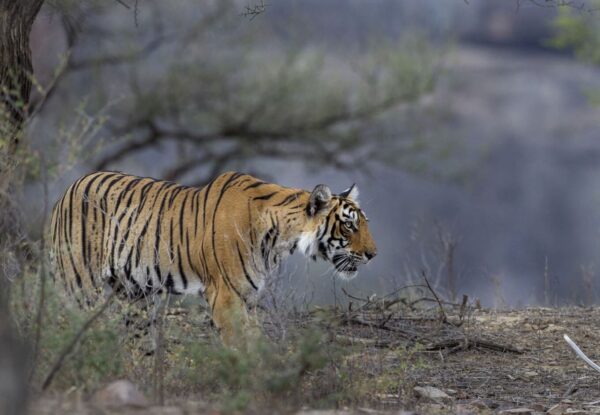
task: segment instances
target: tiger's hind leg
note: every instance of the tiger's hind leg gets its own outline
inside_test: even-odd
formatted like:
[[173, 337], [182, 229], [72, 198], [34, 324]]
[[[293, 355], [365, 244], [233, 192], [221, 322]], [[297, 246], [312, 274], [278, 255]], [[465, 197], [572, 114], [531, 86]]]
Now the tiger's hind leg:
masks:
[[210, 299], [213, 321], [220, 333], [221, 339], [226, 346], [241, 349], [246, 349], [254, 341], [260, 337], [261, 333], [258, 322], [255, 318], [250, 315], [243, 300], [235, 293], [227, 289], [223, 289], [213, 295], [212, 299], [209, 292], [208, 298]]

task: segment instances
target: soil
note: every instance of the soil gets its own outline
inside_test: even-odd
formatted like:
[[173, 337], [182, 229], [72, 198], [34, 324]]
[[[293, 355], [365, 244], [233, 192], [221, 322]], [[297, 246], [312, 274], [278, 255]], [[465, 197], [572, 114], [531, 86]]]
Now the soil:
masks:
[[[347, 358], [355, 360], [359, 369], [371, 371], [373, 384], [391, 373], [402, 378], [401, 387], [384, 387], [368, 396], [364, 403], [346, 411], [350, 413], [386, 413], [400, 409], [422, 413], [540, 413], [552, 410], [551, 414], [570, 413], [600, 413], [600, 374], [588, 367], [568, 346], [562, 336], [567, 333], [591, 359], [600, 361], [600, 308], [532, 308], [504, 311], [450, 307], [441, 313], [436, 305], [426, 310], [407, 312], [405, 304], [384, 304], [367, 303], [357, 310], [321, 309], [295, 318], [304, 323], [312, 318], [326, 321], [332, 341], [357, 348], [355, 353]], [[94, 407], [83, 400], [68, 396], [68, 390], [64, 396], [51, 395], [38, 398], [31, 409], [33, 414], [68, 413], [149, 413], [160, 414], [217, 413], [210, 405], [195, 402], [175, 403], [170, 406], [105, 410]], [[449, 396], [443, 399], [430, 398], [416, 395], [414, 387], [435, 387]]]

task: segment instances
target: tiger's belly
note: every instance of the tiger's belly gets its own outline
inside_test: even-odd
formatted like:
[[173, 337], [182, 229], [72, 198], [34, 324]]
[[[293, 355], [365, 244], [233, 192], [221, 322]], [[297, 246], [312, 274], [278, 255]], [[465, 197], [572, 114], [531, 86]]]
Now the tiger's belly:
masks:
[[166, 292], [178, 295], [204, 295], [205, 287], [198, 275], [186, 273], [185, 275], [179, 273], [176, 269], [171, 267], [147, 266], [140, 264], [140, 266], [129, 268], [126, 266], [115, 268], [105, 267], [102, 273], [104, 281], [108, 282], [109, 286], [113, 288], [117, 285], [122, 284], [130, 298], [134, 299], [143, 296]]

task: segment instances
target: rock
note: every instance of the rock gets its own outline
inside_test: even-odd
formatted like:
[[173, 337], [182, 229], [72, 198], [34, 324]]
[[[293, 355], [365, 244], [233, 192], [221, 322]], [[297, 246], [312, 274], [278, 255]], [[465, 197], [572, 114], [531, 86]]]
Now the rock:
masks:
[[511, 409], [503, 410], [499, 412], [499, 415], [530, 415], [534, 413], [535, 411], [529, 408], [523, 407], [521, 408], [515, 408]]
[[557, 404], [551, 407], [546, 413], [549, 415], [561, 415], [565, 413], [569, 407], [570, 406], [563, 403], [557, 403]]
[[479, 408], [471, 404], [458, 404], [453, 407], [455, 415], [465, 415], [478, 414], [482, 412], [483, 411]]
[[143, 411], [144, 415], [184, 415], [184, 411], [182, 408], [174, 406], [155, 406], [147, 408]]
[[189, 400], [185, 400], [181, 405], [185, 413], [196, 414], [202, 413], [211, 414], [211, 406], [207, 403], [203, 401], [195, 400], [191, 399]]
[[539, 412], [543, 413], [546, 412], [546, 407], [542, 404], [538, 403], [534, 403], [528, 406], [535, 412]]
[[445, 404], [451, 403], [453, 399], [447, 394], [443, 391], [437, 388], [430, 386], [416, 386], [414, 389], [415, 394], [418, 398], [436, 403]]
[[111, 383], [96, 392], [92, 398], [92, 401], [95, 405], [105, 407], [125, 407], [125, 406], [142, 408], [147, 407], [149, 403], [146, 398], [138, 389], [134, 384], [127, 380], [119, 380]]
[[483, 401], [479, 399], [478, 399], [471, 401], [469, 404], [481, 410], [491, 409], [490, 408], [484, 401]]
[[177, 406], [152, 406], [152, 407], [144, 409], [144, 415], [184, 415], [184, 410]]
[[426, 403], [424, 404], [418, 404], [416, 407], [416, 414], [441, 414], [448, 413], [449, 407], [446, 405], [434, 403]]
[[377, 415], [385, 415], [386, 413], [379, 410], [372, 409], [372, 408], [363, 407], [359, 407], [357, 408], [358, 414]]

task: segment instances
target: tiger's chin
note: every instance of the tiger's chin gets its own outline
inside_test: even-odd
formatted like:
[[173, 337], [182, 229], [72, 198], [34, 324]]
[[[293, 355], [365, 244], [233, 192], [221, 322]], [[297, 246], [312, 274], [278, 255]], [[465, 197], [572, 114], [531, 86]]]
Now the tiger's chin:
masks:
[[358, 271], [358, 267], [359, 263], [354, 260], [352, 256], [345, 254], [337, 254], [333, 256], [333, 263], [335, 268], [335, 272], [338, 277], [343, 280], [350, 280], [356, 277]]

